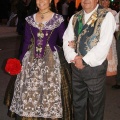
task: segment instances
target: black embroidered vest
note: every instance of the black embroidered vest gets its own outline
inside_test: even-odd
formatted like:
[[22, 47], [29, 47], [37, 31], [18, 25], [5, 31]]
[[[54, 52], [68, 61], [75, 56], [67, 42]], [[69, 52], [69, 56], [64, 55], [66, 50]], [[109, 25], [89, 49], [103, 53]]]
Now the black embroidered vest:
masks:
[[99, 42], [100, 32], [101, 25], [105, 17], [108, 12], [107, 10], [100, 6], [99, 6], [97, 10], [94, 12], [86, 23], [85, 25], [84, 22], [84, 11], [82, 10], [74, 15], [73, 22], [74, 31], [75, 35], [76, 48], [76, 52], [80, 55], [85, 56], [87, 53], [89, 51]]

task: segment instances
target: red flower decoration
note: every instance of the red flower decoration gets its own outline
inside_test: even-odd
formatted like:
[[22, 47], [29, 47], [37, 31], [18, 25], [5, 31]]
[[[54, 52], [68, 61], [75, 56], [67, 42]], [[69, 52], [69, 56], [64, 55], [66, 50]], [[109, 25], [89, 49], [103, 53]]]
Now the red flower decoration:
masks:
[[5, 71], [9, 73], [11, 75], [16, 75], [20, 73], [21, 69], [21, 64], [19, 60], [15, 58], [12, 58], [8, 59], [5, 67]]

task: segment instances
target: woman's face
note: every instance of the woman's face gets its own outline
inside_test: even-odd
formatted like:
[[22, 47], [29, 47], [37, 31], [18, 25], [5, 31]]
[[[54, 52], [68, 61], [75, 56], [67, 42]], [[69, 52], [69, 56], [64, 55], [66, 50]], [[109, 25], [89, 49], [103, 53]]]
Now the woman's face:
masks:
[[39, 10], [43, 11], [49, 9], [50, 5], [49, 7], [51, 0], [36, 0], [36, 4]]
[[101, 0], [101, 5], [105, 8], [109, 8], [110, 1], [108, 0]]

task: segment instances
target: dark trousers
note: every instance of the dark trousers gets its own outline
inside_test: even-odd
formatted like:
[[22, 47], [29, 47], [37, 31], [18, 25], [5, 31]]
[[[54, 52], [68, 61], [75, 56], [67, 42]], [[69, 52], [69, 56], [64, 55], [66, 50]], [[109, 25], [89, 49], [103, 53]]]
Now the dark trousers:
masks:
[[116, 83], [116, 84], [120, 85], [120, 40], [118, 40], [120, 39], [116, 40], [116, 44], [117, 54], [118, 61], [117, 70]]
[[74, 120], [85, 120], [86, 112], [87, 114], [87, 120], [103, 120], [104, 113], [105, 95], [105, 85], [106, 75], [107, 65], [107, 61], [105, 61], [102, 65], [95, 67], [86, 66], [84, 69], [80, 70], [77, 69], [74, 65], [75, 64], [70, 65], [72, 66], [72, 78], [73, 96], [73, 104]]

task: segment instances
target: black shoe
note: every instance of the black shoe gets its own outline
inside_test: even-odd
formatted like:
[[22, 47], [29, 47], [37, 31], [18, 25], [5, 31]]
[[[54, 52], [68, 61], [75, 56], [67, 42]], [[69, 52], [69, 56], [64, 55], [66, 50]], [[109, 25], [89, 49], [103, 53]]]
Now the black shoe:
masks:
[[120, 89], [120, 85], [116, 85], [118, 84], [114, 85], [111, 87], [115, 89]]

